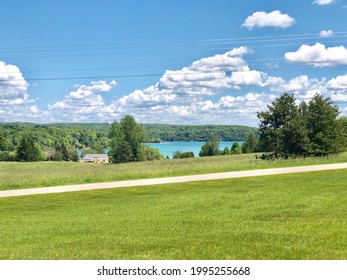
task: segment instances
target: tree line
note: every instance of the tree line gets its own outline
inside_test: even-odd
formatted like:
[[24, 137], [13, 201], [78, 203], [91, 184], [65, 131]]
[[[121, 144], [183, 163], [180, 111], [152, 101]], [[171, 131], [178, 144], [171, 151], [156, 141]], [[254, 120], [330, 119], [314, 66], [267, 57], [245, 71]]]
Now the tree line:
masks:
[[[19, 160], [23, 161], [40, 160], [54, 160], [75, 161], [79, 159], [76, 153], [76, 149], [83, 149], [83, 154], [88, 153], [104, 153], [105, 148], [111, 148], [114, 144], [114, 135], [115, 123], [110, 124], [104, 123], [68, 123], [46, 124], [22, 123], [0, 123], [0, 161], [12, 161]], [[174, 125], [157, 125], [145, 124], [140, 126], [142, 130], [141, 139], [142, 143], [169, 141], [199, 141], [207, 139], [214, 135], [218, 135], [221, 140], [242, 140], [249, 131], [257, 131], [253, 128], [240, 126], [220, 126], [206, 125], [196, 126]], [[39, 156], [25, 158], [27, 157], [18, 156], [17, 151], [20, 145], [24, 146], [34, 142], [37, 144], [35, 150], [40, 150]], [[157, 158], [158, 154], [154, 155], [152, 149], [143, 147], [140, 154], [133, 148], [129, 160], [131, 161], [143, 158]], [[126, 131], [127, 127], [122, 130]], [[129, 136], [125, 136], [128, 140]]]
[[[339, 118], [339, 108], [329, 99], [317, 94], [310, 100], [299, 104], [293, 95], [283, 94], [268, 106], [268, 110], [258, 113], [259, 123], [259, 129], [240, 126], [215, 126], [211, 125], [199, 126], [161, 125], [140, 125], [130, 114], [111, 124], [58, 124], [44, 125], [20, 123], [8, 124], [10, 123], [0, 124], [0, 161], [24, 161], [53, 160], [78, 161], [76, 149], [84, 149], [88, 153], [104, 153], [104, 148], [110, 148], [109, 156], [112, 162], [117, 163], [160, 159], [161, 155], [157, 149], [142, 144], [151, 140], [161, 141], [166, 140], [176, 141], [180, 139], [196, 141], [203, 139], [207, 139], [200, 152], [199, 156], [206, 156], [262, 152], [263, 159], [316, 156], [325, 156], [342, 152], [347, 150], [347, 118]], [[232, 147], [219, 150], [219, 140], [245, 140], [241, 147], [236, 141]], [[192, 153], [176, 152], [173, 158], [194, 157]]]
[[231, 125], [180, 125], [158, 124], [145, 124], [144, 127], [147, 132], [147, 142], [158, 142], [165, 141], [169, 142], [176, 141], [207, 141], [213, 137], [217, 137], [221, 141], [244, 141], [248, 135], [252, 133], [257, 134], [257, 128], [245, 126]]

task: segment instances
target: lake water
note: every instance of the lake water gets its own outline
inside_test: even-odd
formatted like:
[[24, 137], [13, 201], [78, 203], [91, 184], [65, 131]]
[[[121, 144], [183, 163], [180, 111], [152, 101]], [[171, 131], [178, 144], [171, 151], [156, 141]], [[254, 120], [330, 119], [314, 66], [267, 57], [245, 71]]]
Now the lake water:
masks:
[[[198, 157], [202, 146], [203, 146], [205, 142], [164, 142], [162, 143], [148, 143], [144, 144], [158, 149], [161, 154], [165, 157], [173, 158], [173, 154], [175, 151], [188, 152], [194, 152], [195, 157]], [[221, 141], [220, 144], [219, 149], [222, 150], [226, 147], [231, 148], [234, 142], [236, 142], [242, 145], [243, 141]], [[82, 149], [77, 149], [78, 156], [80, 157], [83, 151]], [[107, 147], [104, 151], [106, 153], [110, 152], [108, 148]]]
[[[194, 152], [195, 157], [198, 157], [202, 146], [203, 146], [205, 142], [165, 142], [161, 143], [146, 143], [146, 145], [153, 147], [158, 149], [161, 154], [165, 157], [167, 156], [172, 159], [174, 151], [189, 152], [191, 151]], [[219, 149], [222, 150], [226, 147], [230, 149], [233, 143], [236, 142], [242, 145], [243, 141], [221, 141], [220, 144]]]

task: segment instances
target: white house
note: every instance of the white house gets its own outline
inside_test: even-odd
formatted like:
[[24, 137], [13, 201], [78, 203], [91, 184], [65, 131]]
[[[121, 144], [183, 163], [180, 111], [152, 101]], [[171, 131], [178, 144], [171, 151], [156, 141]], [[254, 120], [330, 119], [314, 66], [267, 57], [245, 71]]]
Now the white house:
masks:
[[86, 154], [83, 158], [79, 160], [79, 162], [94, 163], [109, 163], [109, 159], [107, 154]]

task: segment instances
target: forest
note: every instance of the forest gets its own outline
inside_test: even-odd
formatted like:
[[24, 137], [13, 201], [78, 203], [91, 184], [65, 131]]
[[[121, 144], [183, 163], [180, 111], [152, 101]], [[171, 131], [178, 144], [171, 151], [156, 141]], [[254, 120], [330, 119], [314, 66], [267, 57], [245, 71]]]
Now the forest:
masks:
[[[111, 142], [110, 137], [110, 132], [111, 124], [105, 123], [66, 123], [46, 124], [24, 123], [0, 123], [0, 160], [11, 160], [11, 153], [15, 151], [24, 135], [30, 134], [34, 140], [39, 145], [46, 155], [50, 155], [54, 154], [56, 150], [62, 149], [62, 144], [69, 149], [88, 149], [92, 152], [101, 153], [105, 147], [110, 147]], [[212, 125], [177, 125], [155, 124], [143, 124], [144, 132], [144, 142], [179, 141], [206, 141], [214, 136], [223, 141], [233, 141], [245, 140], [250, 133], [257, 133], [257, 128], [242, 126]]]

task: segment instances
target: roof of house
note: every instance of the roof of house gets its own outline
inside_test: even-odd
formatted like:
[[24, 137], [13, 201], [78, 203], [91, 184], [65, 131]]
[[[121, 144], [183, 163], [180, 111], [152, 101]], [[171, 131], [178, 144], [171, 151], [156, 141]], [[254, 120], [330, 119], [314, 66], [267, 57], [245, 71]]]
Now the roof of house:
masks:
[[106, 154], [87, 154], [81, 159], [84, 160], [89, 160], [93, 161], [95, 157], [96, 158], [108, 159], [108, 155]]

